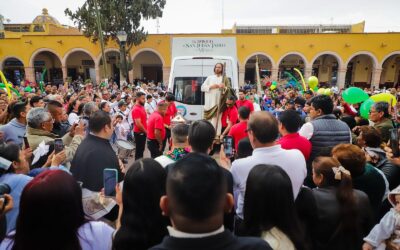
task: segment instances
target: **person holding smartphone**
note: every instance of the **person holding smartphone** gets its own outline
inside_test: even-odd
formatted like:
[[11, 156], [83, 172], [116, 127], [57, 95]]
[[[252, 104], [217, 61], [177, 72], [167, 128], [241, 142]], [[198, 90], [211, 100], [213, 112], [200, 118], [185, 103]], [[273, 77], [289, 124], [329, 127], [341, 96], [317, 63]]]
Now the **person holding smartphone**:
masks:
[[90, 132], [79, 146], [71, 163], [71, 172], [78, 182], [79, 181], [83, 183], [82, 187], [94, 191], [100, 191], [103, 187], [103, 173], [104, 169], [115, 169], [118, 174], [118, 182], [122, 181], [123, 175], [120, 169], [120, 163], [115, 152], [114, 151], [109, 142], [114, 130], [111, 118], [108, 114], [102, 111], [95, 111], [89, 119], [89, 128]]

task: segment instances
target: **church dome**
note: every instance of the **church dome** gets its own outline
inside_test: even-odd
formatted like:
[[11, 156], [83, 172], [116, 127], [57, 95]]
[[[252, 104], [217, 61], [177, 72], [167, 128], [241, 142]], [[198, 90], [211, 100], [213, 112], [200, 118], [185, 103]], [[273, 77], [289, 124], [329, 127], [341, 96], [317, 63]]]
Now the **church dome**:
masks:
[[42, 15], [37, 16], [33, 21], [32, 23], [35, 24], [51, 24], [60, 25], [60, 24], [57, 19], [53, 17], [48, 14], [48, 11], [45, 7], [42, 11]]

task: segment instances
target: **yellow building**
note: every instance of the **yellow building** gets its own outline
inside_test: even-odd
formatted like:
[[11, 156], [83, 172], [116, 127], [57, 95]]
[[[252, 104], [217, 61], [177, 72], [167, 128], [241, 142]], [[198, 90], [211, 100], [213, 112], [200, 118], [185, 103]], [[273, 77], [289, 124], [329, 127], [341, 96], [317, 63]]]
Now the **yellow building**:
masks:
[[[285, 71], [292, 72], [293, 68], [299, 68], [307, 79], [311, 75], [317, 75], [321, 83], [333, 84], [337, 83], [341, 88], [346, 85], [367, 86], [393, 86], [400, 83], [400, 33], [364, 33], [364, 22], [353, 25], [313, 26], [314, 25], [290, 26], [235, 26], [230, 30], [223, 30], [221, 34], [152, 34], [139, 46], [133, 48], [130, 52], [133, 68], [129, 73], [131, 79], [144, 79], [167, 82], [170, 75], [172, 38], [177, 37], [236, 37], [240, 85], [246, 81], [255, 82], [255, 59], [258, 55], [262, 75], [270, 76], [272, 80], [283, 79]], [[103, 76], [103, 62], [99, 44], [93, 44], [75, 28], [62, 25], [44, 9], [42, 15], [37, 16], [31, 24], [0, 24], [0, 51], [0, 68], [12, 82], [25, 78], [31, 81], [40, 80], [40, 73], [46, 68], [48, 72], [45, 80], [61, 84], [68, 76], [74, 79], [79, 76], [84, 79], [91, 78], [98, 82]], [[107, 44], [106, 53], [106, 63], [108, 76], [120, 78], [118, 66], [120, 51], [117, 43], [112, 41]]]

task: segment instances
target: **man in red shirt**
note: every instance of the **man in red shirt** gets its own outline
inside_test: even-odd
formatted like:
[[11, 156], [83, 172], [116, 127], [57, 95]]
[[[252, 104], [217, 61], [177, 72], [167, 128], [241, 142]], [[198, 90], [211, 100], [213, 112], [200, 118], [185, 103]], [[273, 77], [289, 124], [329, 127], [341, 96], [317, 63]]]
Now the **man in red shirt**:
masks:
[[311, 152], [312, 145], [306, 138], [299, 135], [298, 131], [301, 126], [302, 122], [301, 118], [298, 112], [294, 110], [287, 110], [280, 113], [278, 120], [279, 120], [279, 131], [282, 136], [278, 141], [283, 149], [298, 149], [304, 156], [305, 160], [309, 159]]
[[174, 102], [175, 101], [175, 97], [173, 94], [169, 93], [168, 93], [165, 99], [165, 101], [167, 104], [167, 110], [164, 117], [164, 123], [166, 130], [166, 134], [165, 141], [163, 144], [163, 151], [164, 151], [166, 143], [168, 142], [171, 147], [170, 139], [171, 135], [171, 121], [176, 115], [178, 111]]
[[252, 102], [248, 100], [245, 99], [245, 91], [242, 89], [240, 89], [239, 92], [239, 100], [236, 101], [236, 106], [238, 109], [243, 106], [245, 106], [249, 108], [250, 112], [252, 112], [254, 111], [254, 107]]
[[136, 103], [132, 110], [132, 117], [134, 121], [134, 131], [133, 129], [136, 146], [135, 156], [135, 160], [137, 160], [141, 158], [143, 158], [143, 153], [145, 149], [146, 142], [147, 126], [147, 115], [144, 107], [145, 103], [145, 98], [146, 94], [142, 92], [137, 92], [136, 97]]
[[232, 126], [236, 124], [238, 119], [238, 111], [235, 105], [235, 98], [236, 97], [232, 96], [226, 100], [226, 105], [227, 107], [221, 116], [221, 127], [222, 125], [221, 132], [221, 140], [222, 140], [224, 136], [228, 134]]
[[238, 144], [240, 140], [248, 136], [247, 131], [247, 123], [249, 118], [250, 112], [250, 111], [247, 107], [243, 106], [239, 108], [239, 120], [240, 122], [232, 126], [230, 130], [228, 135], [233, 137], [234, 142], [235, 146], [235, 151], [238, 152]]
[[148, 131], [147, 136], [148, 142], [147, 140], [147, 145], [153, 159], [161, 155], [163, 151], [163, 146], [164, 140], [166, 136], [166, 131], [164, 123], [164, 117], [167, 110], [168, 104], [164, 102], [160, 102], [157, 106], [157, 110], [151, 114], [148, 120], [147, 125]]

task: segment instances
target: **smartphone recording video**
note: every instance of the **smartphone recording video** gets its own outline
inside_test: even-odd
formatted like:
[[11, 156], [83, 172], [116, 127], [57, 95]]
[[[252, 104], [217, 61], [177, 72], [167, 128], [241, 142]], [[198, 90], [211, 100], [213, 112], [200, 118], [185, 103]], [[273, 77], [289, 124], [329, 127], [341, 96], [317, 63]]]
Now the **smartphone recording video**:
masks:
[[233, 137], [229, 136], [225, 136], [223, 140], [224, 150], [225, 155], [229, 158], [233, 156]]
[[117, 183], [118, 173], [116, 169], [104, 169], [103, 173], [104, 189], [104, 193], [106, 197], [115, 197], [116, 195], [116, 190], [115, 188]]
[[64, 144], [61, 138], [56, 138], [54, 141], [54, 151], [56, 154], [62, 151], [63, 149], [64, 151]]

